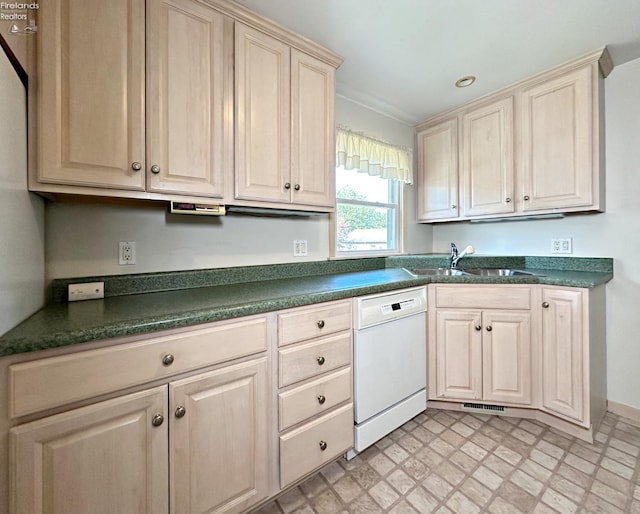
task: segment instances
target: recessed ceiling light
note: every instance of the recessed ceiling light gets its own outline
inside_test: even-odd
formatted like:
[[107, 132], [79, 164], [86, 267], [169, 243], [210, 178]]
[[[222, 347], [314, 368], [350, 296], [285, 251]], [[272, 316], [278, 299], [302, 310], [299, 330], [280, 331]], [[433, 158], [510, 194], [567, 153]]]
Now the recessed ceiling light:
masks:
[[456, 87], [461, 88], [467, 87], [471, 85], [475, 82], [476, 78], [475, 76], [465, 76], [456, 81], [455, 84]]

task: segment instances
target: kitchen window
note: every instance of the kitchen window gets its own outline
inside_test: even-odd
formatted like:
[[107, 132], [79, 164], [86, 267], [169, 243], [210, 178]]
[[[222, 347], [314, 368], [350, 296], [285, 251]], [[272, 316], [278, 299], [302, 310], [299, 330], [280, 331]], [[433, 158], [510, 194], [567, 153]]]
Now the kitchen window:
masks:
[[402, 187], [405, 182], [412, 182], [410, 162], [412, 162], [410, 151], [340, 128], [337, 132], [336, 155], [336, 210], [333, 227], [335, 256], [378, 255], [402, 253]]

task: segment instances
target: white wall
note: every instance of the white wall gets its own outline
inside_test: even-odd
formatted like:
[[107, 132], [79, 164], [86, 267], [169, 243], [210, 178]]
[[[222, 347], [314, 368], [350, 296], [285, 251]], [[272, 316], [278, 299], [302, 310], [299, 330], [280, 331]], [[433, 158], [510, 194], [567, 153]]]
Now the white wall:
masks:
[[0, 319], [0, 336], [40, 308], [44, 302], [44, 207], [41, 199], [27, 192], [26, 111], [26, 91], [4, 52], [0, 49]]
[[640, 313], [640, 98], [638, 86], [640, 82], [640, 58], [615, 68], [605, 81], [606, 127], [606, 213], [600, 214], [568, 216], [562, 219], [477, 224], [455, 223], [434, 227], [433, 247], [435, 252], [447, 252], [452, 240], [460, 247], [469, 244], [475, 245], [477, 253], [489, 254], [550, 255], [550, 237], [573, 237], [574, 256], [614, 257], [614, 279], [607, 285], [607, 345], [608, 399], [640, 409], [640, 333], [636, 324]]
[[[325, 260], [329, 258], [329, 219], [327, 215], [308, 218], [269, 218], [230, 216], [216, 218], [170, 215], [166, 213], [164, 205], [146, 207], [84, 203], [48, 203], [46, 210], [46, 261], [47, 279], [84, 276], [214, 268], [219, 267]], [[339, 97], [336, 112], [337, 122], [386, 141], [405, 146], [413, 146], [414, 136], [413, 127]], [[409, 234], [409, 251], [413, 253], [431, 251], [431, 228], [415, 224], [415, 186], [408, 186], [406, 200], [410, 223]], [[137, 265], [118, 266], [118, 241], [136, 241]], [[293, 239], [306, 239], [308, 243], [309, 257], [293, 257]]]

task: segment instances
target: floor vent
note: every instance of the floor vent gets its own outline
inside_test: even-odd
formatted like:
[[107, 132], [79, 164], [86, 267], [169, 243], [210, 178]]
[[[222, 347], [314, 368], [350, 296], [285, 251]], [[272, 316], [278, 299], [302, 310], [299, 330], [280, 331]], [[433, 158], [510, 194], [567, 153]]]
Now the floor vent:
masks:
[[503, 406], [489, 405], [477, 403], [464, 403], [461, 409], [465, 411], [482, 412], [488, 414], [500, 414], [505, 412], [505, 407]]

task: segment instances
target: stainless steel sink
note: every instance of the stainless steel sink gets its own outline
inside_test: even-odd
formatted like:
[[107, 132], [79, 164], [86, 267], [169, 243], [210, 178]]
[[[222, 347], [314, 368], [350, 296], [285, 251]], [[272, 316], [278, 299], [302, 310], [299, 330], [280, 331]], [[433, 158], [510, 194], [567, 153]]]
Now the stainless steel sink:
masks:
[[468, 274], [480, 276], [493, 277], [504, 277], [527, 276], [541, 276], [540, 274], [522, 270], [505, 268], [468, 268], [463, 270]]
[[412, 273], [418, 275], [443, 276], [457, 276], [470, 275], [464, 270], [460, 269], [440, 268], [418, 268], [410, 270]]

